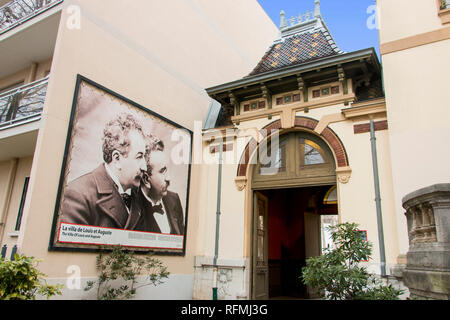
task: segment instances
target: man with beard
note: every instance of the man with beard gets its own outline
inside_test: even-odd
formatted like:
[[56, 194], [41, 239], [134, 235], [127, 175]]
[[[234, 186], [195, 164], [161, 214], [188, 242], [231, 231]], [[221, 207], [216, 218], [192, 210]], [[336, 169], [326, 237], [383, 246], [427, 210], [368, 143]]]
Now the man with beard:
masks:
[[67, 185], [63, 204], [61, 221], [67, 223], [133, 230], [140, 219], [140, 207], [136, 205], [136, 199], [134, 195], [139, 186], [143, 172], [147, 169], [145, 158], [145, 139], [141, 126], [131, 114], [123, 113], [105, 125], [103, 140], [103, 155], [104, 163], [91, 172], [76, 179]]
[[142, 215], [140, 223], [136, 229], [141, 231], [170, 234], [184, 235], [184, 217], [180, 199], [177, 193], [172, 192], [168, 190], [170, 183], [170, 178], [168, 170], [168, 159], [164, 151], [164, 145], [162, 141], [155, 142], [154, 138], [149, 138], [145, 157], [147, 164], [147, 170], [143, 176], [141, 186], [141, 195]]

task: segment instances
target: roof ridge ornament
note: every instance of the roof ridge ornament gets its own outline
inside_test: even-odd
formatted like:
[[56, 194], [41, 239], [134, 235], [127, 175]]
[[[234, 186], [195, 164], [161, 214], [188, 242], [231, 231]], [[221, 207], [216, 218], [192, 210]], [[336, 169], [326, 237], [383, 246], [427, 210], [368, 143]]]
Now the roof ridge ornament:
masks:
[[307, 10], [304, 16], [305, 16], [305, 21], [309, 21], [310, 19], [311, 13], [308, 11]]
[[296, 25], [296, 19], [293, 15], [290, 20], [290, 25], [292, 26]]
[[286, 18], [286, 14], [283, 9], [280, 13], [280, 24], [279, 29], [281, 33], [281, 37], [287, 36], [294, 33], [301, 32], [314, 28], [313, 24], [320, 21], [322, 19], [320, 5], [320, 0], [315, 0], [315, 6], [314, 11], [307, 10], [304, 14], [300, 13], [297, 18], [293, 16], [290, 18]]
[[282, 29], [286, 27], [287, 27], [287, 22], [285, 16], [285, 12], [282, 10], [280, 13], [280, 29]]
[[314, 17], [318, 18], [321, 17], [320, 1], [321, 0], [315, 0], [315, 6], [314, 13]]

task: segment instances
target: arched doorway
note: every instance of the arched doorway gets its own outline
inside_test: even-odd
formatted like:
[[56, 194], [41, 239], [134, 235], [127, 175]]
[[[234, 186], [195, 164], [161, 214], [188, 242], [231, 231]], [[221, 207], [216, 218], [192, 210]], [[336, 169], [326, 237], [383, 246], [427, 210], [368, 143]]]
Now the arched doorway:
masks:
[[[315, 134], [303, 131], [291, 131], [280, 136], [278, 144], [271, 141], [261, 148], [268, 148], [257, 153], [257, 163], [252, 168], [252, 177], [251, 184], [253, 196], [252, 277], [252, 299], [283, 298], [315, 298], [314, 290], [305, 287], [300, 280], [301, 270], [307, 258], [321, 254], [322, 246], [328, 243], [327, 234], [323, 231], [326, 225], [337, 223], [336, 166], [333, 154], [327, 144]], [[272, 142], [275, 146], [272, 151], [276, 153], [271, 155]]]

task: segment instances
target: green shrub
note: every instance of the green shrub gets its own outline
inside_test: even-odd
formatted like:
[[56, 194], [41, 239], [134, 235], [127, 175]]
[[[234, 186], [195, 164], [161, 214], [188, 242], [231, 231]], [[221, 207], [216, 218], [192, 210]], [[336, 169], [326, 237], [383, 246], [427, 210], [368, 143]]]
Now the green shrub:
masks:
[[302, 281], [307, 285], [317, 289], [325, 299], [334, 300], [397, 300], [402, 293], [402, 291], [392, 287], [392, 285], [386, 285], [367, 272], [366, 268], [360, 265], [360, 261], [369, 259], [372, 251], [372, 247], [371, 243], [362, 238], [356, 224], [352, 223], [343, 223], [329, 228], [332, 234], [332, 239], [335, 245], [334, 249], [328, 248], [323, 255], [307, 259], [306, 263], [306, 267], [303, 268]]
[[16, 254], [14, 261], [0, 259], [0, 300], [34, 300], [36, 295], [42, 295], [47, 297], [47, 299], [52, 296], [61, 294], [62, 285], [55, 285], [57, 286], [48, 285], [42, 278], [46, 276], [38, 270], [37, 266], [41, 260], [37, 260], [33, 257], [28, 257]]
[[[163, 283], [162, 279], [167, 278], [170, 274], [167, 269], [160, 260], [153, 258], [151, 252], [145, 255], [137, 256], [133, 251], [125, 251], [122, 247], [118, 246], [113, 249], [110, 254], [106, 255], [101, 251], [97, 257], [96, 267], [100, 273], [96, 281], [89, 281], [84, 290], [88, 291], [94, 288], [97, 288], [97, 299], [102, 300], [131, 299], [136, 294], [136, 290], [142, 287], [150, 285], [158, 285]], [[137, 277], [143, 273], [144, 271], [146, 275], [144, 284], [138, 285]]]

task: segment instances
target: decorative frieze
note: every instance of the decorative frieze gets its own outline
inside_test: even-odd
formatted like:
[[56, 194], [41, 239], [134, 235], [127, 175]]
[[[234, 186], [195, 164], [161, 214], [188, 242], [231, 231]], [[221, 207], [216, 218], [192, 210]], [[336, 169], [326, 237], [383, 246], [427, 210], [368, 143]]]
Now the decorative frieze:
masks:
[[406, 216], [408, 224], [408, 231], [410, 235], [410, 244], [429, 243], [433, 242], [444, 243], [450, 243], [450, 184], [438, 184], [418, 190], [408, 195], [403, 198], [403, 206], [406, 211]]
[[422, 203], [408, 209], [406, 213], [408, 224], [408, 231], [410, 244], [414, 245], [420, 243], [431, 243], [437, 241], [436, 234], [436, 228], [433, 209], [429, 203]]
[[301, 93], [299, 92], [293, 92], [289, 93], [288, 93], [275, 97], [275, 102], [276, 106], [285, 105], [287, 105], [293, 103], [297, 103], [301, 102]]
[[312, 91], [312, 97], [313, 99], [329, 97], [329, 96], [338, 95], [341, 93], [340, 86], [336, 84], [332, 85], [329, 85], [323, 86], [319, 88], [314, 88]]

